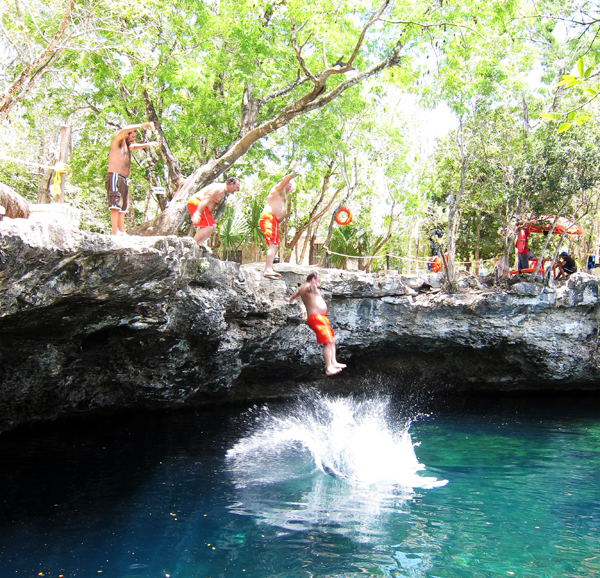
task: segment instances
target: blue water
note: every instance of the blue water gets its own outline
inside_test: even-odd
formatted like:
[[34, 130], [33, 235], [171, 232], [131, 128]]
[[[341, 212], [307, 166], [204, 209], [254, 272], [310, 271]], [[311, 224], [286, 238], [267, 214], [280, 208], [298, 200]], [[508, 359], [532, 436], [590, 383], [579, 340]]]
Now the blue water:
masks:
[[577, 404], [576, 395], [542, 407], [538, 400], [505, 401], [424, 413], [403, 407], [402, 400], [322, 397], [310, 392], [296, 403], [192, 413], [151, 413], [79, 420], [21, 430], [0, 435], [0, 576], [106, 577], [368, 577], [592, 576], [600, 571], [600, 403]]

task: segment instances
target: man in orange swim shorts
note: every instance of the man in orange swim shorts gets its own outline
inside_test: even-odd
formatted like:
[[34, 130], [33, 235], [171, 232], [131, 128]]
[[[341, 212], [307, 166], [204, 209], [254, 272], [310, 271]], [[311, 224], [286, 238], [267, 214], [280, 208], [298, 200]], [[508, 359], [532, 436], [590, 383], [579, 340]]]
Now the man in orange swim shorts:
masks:
[[326, 366], [326, 375], [330, 376], [341, 372], [346, 365], [337, 362], [336, 355], [335, 336], [327, 316], [328, 309], [319, 288], [319, 278], [318, 273], [314, 272], [309, 274], [305, 283], [299, 287], [297, 291], [289, 297], [284, 298], [290, 303], [300, 296], [305, 306], [307, 313], [307, 323], [312, 330], [316, 332], [317, 339], [317, 343], [323, 344], [323, 355]]
[[265, 237], [267, 245], [267, 253], [265, 267], [263, 274], [264, 277], [272, 279], [279, 279], [281, 275], [273, 270], [273, 263], [279, 244], [279, 223], [285, 219], [286, 215], [286, 194], [295, 192], [296, 184], [293, 180], [298, 170], [297, 163], [293, 161], [292, 166], [292, 172], [281, 179], [277, 184], [273, 186], [267, 197], [264, 211], [260, 218], [259, 225]]
[[217, 205], [221, 203], [225, 195], [239, 190], [240, 184], [238, 177], [230, 177], [223, 183], [214, 183], [203, 188], [189, 199], [187, 203], [187, 207], [194, 225], [199, 228], [194, 237], [194, 239], [199, 245], [209, 238], [212, 233], [216, 230], [216, 223], [211, 214]]

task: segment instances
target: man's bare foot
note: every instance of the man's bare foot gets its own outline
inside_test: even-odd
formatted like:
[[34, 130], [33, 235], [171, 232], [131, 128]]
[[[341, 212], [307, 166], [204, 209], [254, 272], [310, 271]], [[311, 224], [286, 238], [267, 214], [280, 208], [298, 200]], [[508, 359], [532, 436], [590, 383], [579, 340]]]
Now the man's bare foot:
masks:
[[272, 271], [265, 271], [264, 270], [263, 277], [271, 279], [276, 280], [281, 278], [281, 274], [271, 270]]
[[347, 365], [342, 363], [340, 363], [336, 361], [335, 363], [334, 361], [334, 366], [342, 369], [347, 367]]
[[326, 374], [327, 376], [331, 376], [339, 373], [343, 370], [342, 369], [341, 367], [332, 367], [330, 368], [326, 368]]

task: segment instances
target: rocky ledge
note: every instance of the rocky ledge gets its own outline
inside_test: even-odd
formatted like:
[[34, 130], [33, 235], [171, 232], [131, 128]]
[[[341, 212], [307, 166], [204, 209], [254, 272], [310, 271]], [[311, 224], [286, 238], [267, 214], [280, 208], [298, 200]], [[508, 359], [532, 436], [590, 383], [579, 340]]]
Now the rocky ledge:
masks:
[[11, 218], [0, 223], [0, 432], [18, 424], [106, 408], [169, 407], [264, 399], [298, 394], [301, 387], [314, 386], [324, 391], [352, 391], [372, 387], [411, 391], [467, 390], [600, 389], [598, 279], [582, 273], [572, 277], [568, 283], [552, 290], [533, 283], [517, 283], [504, 292], [488, 287], [474, 276], [461, 279], [461, 292], [451, 295], [440, 290], [440, 275], [403, 276], [393, 272], [369, 274], [328, 269], [321, 270], [321, 284], [337, 339], [338, 358], [349, 367], [335, 378], [325, 378], [321, 350], [306, 323], [303, 305], [283, 300], [304, 281], [309, 269], [281, 264], [282, 279], [274, 282], [261, 277], [262, 264], [240, 265], [215, 259], [187, 237], [115, 237], [83, 232], [58, 224]]

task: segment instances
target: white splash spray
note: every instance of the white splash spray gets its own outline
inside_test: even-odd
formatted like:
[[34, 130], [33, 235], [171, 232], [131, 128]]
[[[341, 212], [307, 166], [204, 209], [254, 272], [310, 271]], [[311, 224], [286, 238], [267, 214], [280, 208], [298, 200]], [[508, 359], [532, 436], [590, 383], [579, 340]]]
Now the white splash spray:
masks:
[[434, 488], [448, 482], [418, 475], [425, 467], [417, 461], [409, 431], [410, 421], [392, 419], [389, 399], [378, 397], [360, 401], [351, 397], [329, 397], [308, 391], [296, 404], [279, 411], [271, 411], [267, 406], [248, 415], [254, 418], [247, 434], [228, 451], [226, 457], [229, 471], [242, 499], [231, 508], [237, 513], [256, 516], [274, 525], [292, 529], [320, 523], [335, 523], [340, 529], [350, 522], [353, 526], [366, 524], [366, 519], [397, 508], [412, 496], [415, 488]]

